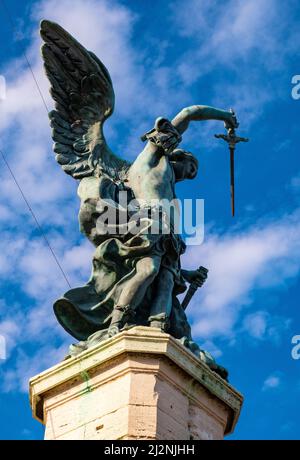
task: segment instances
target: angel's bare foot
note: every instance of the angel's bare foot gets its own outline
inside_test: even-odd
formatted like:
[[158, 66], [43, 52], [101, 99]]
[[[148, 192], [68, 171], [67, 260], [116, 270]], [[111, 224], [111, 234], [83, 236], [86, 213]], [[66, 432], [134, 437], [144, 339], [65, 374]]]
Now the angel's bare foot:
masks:
[[163, 332], [167, 332], [169, 324], [168, 318], [166, 314], [167, 313], [159, 313], [161, 314], [151, 316], [149, 317], [150, 327], [158, 328]]
[[125, 325], [127, 322], [127, 326], [133, 322], [135, 315], [135, 311], [128, 305], [125, 306], [116, 306], [114, 309], [110, 326], [108, 330], [108, 336], [111, 337], [116, 334], [120, 332], [120, 331]]
[[67, 359], [70, 357], [76, 356], [87, 349], [88, 348], [87, 343], [86, 341], [81, 341], [75, 344], [71, 344], [69, 348], [69, 354], [63, 359]]
[[118, 326], [119, 325], [113, 325], [109, 327], [108, 332], [108, 337], [112, 337], [120, 332], [120, 330]]

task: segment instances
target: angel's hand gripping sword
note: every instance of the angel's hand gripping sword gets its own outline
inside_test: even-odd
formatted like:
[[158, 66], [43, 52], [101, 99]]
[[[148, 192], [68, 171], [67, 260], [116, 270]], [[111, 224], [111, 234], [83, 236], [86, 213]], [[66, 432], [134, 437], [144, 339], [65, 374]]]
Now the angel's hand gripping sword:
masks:
[[[185, 310], [187, 307], [198, 288], [198, 285], [194, 282], [193, 281], [190, 285], [188, 290], [181, 304], [181, 307]], [[203, 275], [204, 279], [206, 279], [208, 271], [208, 269], [202, 266], [201, 265], [198, 269], [199, 272]]]
[[[228, 127], [225, 123], [225, 127], [227, 130], [227, 135], [221, 134], [215, 134], [215, 137], [225, 140], [228, 144], [230, 152], [230, 173], [231, 195], [231, 201], [232, 217], [235, 213], [235, 197], [234, 174], [234, 157], [235, 147], [237, 143], [242, 142], [247, 142], [250, 140], [247, 138], [236, 136], [235, 129], [234, 127]], [[230, 109], [233, 115], [235, 115], [234, 110]], [[238, 128], [238, 122], [236, 126]]]

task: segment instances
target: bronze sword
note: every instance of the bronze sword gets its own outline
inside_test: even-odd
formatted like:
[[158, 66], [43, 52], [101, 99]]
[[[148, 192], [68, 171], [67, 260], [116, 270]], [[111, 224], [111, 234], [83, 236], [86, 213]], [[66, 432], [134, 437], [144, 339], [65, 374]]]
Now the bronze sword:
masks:
[[230, 146], [230, 186], [231, 198], [231, 202], [232, 216], [234, 216], [235, 212], [235, 196], [234, 177], [234, 148], [231, 148]]
[[[215, 134], [215, 137], [225, 140], [228, 144], [230, 152], [230, 182], [231, 198], [231, 202], [232, 216], [236, 215], [235, 214], [235, 193], [234, 170], [234, 157], [235, 147], [237, 143], [242, 142], [247, 142], [250, 140], [247, 138], [236, 136], [235, 129], [231, 127], [227, 129], [227, 135], [221, 134]], [[230, 110], [234, 117], [234, 112], [231, 108]]]

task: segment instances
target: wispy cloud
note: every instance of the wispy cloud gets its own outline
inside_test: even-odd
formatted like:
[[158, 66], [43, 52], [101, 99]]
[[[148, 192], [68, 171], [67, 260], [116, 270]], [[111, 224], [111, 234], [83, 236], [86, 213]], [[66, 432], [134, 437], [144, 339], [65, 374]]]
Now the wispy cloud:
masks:
[[179, 57], [178, 70], [184, 83], [189, 85], [197, 82], [201, 90], [201, 78], [206, 75], [210, 75], [212, 83], [209, 88], [202, 88], [203, 97], [208, 94], [216, 104], [233, 106], [244, 121], [249, 124], [258, 119], [266, 104], [281, 97], [285, 92], [285, 87], [278, 84], [282, 71], [286, 69], [288, 59], [297, 51], [299, 32], [295, 24], [291, 24], [290, 17], [294, 15], [295, 1], [287, 2], [284, 11], [280, 0], [262, 0], [258, 3], [254, 1], [232, 0], [221, 2], [216, 0], [208, 2], [200, 0], [187, 0], [184, 10], [179, 1], [173, 3], [172, 7], [174, 24], [181, 35], [186, 39], [192, 40], [193, 47], [189, 46], [186, 55]]
[[[221, 336], [230, 337], [239, 321], [244, 314], [248, 315], [244, 320], [244, 327], [251, 336], [259, 338], [267, 332], [275, 337], [275, 323], [264, 310], [251, 316], [248, 310], [255, 298], [255, 291], [262, 289], [274, 289], [281, 290], [286, 288], [290, 279], [298, 276], [300, 269], [300, 251], [299, 236], [300, 232], [299, 213], [297, 209], [294, 213], [275, 220], [261, 222], [242, 231], [208, 233], [203, 244], [197, 252], [193, 247], [188, 248], [183, 265], [192, 268], [198, 267], [199, 263], [209, 268], [209, 276], [204, 288], [197, 293], [190, 307], [190, 313], [194, 323], [194, 334], [202, 338]], [[289, 325], [289, 318], [280, 319], [281, 324]]]
[[291, 318], [288, 318], [272, 314], [272, 315], [267, 311], [257, 311], [250, 314], [245, 315], [243, 322], [242, 331], [248, 333], [251, 338], [261, 341], [262, 340], [267, 340], [275, 344], [280, 343], [281, 339], [283, 333], [288, 330], [292, 322]]
[[[126, 6], [115, 1], [77, 0], [48, 0], [36, 4], [32, 13], [34, 28], [25, 33], [30, 42], [26, 51], [47, 105], [52, 106], [41, 62], [37, 22], [44, 17], [58, 22], [103, 60], [112, 75], [116, 93], [116, 113], [106, 126], [106, 138], [119, 155], [133, 158], [141, 147], [138, 136], [151, 127], [157, 115], [172, 115], [190, 100], [190, 88], [204, 76], [211, 74], [214, 82], [210, 88], [203, 88], [200, 100], [191, 103], [206, 103], [204, 96], [217, 105], [234, 105], [239, 114], [245, 113], [250, 123], [256, 119], [266, 103], [278, 96], [278, 91], [269, 88], [267, 73], [279, 71], [295, 44], [287, 37], [283, 40], [285, 14], [277, 1], [262, 0], [259, 8], [253, 8], [250, 2], [216, 2], [188, 1], [184, 9], [174, 4], [172, 29], [184, 39], [194, 41], [188, 52], [182, 51], [168, 64], [164, 58], [167, 42], [151, 48], [151, 65], [145, 66], [145, 55], [141, 46], [132, 39], [138, 16]], [[205, 345], [216, 357], [222, 354], [213, 341], [217, 334], [232, 340], [236, 327], [242, 327], [255, 341], [278, 334], [279, 326], [265, 311], [263, 306], [256, 312], [250, 311], [254, 290], [276, 286], [280, 289], [299, 272], [299, 211], [269, 222], [259, 223], [246, 230], [228, 233], [213, 229], [198, 252], [188, 250], [183, 263], [194, 269], [200, 262], [210, 269], [208, 282], [195, 298], [190, 310], [194, 323], [193, 334], [206, 341]], [[20, 387], [27, 391], [27, 378], [61, 359], [66, 349], [66, 342], [72, 341], [56, 323], [50, 304], [68, 287], [46, 246], [40, 237], [12, 179], [3, 167], [1, 174], [0, 222], [2, 226], [0, 249], [0, 272], [5, 289], [8, 280], [14, 289], [19, 289], [23, 303], [7, 304], [1, 309], [0, 333], [7, 335], [10, 353], [15, 353], [15, 361], [5, 369], [5, 389], [14, 391]], [[0, 104], [0, 128], [2, 147], [19, 182], [44, 229], [72, 285], [84, 283], [90, 275], [92, 246], [78, 236], [76, 182], [64, 175], [54, 160], [46, 111], [23, 56], [6, 65], [7, 99]], [[232, 78], [221, 85], [224, 68]], [[258, 66], [249, 65], [257, 59]], [[282, 321], [288, 326], [288, 317]], [[53, 344], [53, 335], [58, 342]]]
[[266, 391], [278, 388], [281, 384], [281, 378], [278, 373], [273, 373], [275, 374], [272, 374], [268, 377], [266, 379], [263, 384], [262, 389], [262, 391]]
[[56, 347], [51, 344], [45, 345], [39, 348], [34, 354], [34, 360], [32, 353], [28, 353], [23, 349], [20, 348], [17, 352], [17, 358], [14, 364], [4, 371], [1, 372], [0, 368], [1, 384], [1, 391], [4, 392], [16, 392], [14, 391], [28, 392], [28, 383], [30, 378], [51, 366], [62, 360], [66, 354], [66, 345], [64, 342], [60, 347]]
[[[131, 40], [136, 17], [129, 8], [117, 2], [88, 0], [70, 1], [49, 0], [34, 4], [32, 15], [33, 29], [24, 28], [24, 33], [29, 43], [26, 49], [34, 75], [48, 107], [52, 108], [52, 102], [48, 92], [49, 84], [44, 74], [39, 48], [38, 21], [45, 18], [58, 22], [88, 48], [94, 51], [103, 61], [111, 73], [116, 93], [116, 113], [105, 129], [110, 143], [121, 156], [135, 156], [141, 147], [139, 135], [150, 127], [157, 115], [162, 114], [170, 104], [167, 96], [173, 91], [164, 72], [159, 71], [159, 63], [152, 65], [152, 71], [147, 73], [143, 64], [143, 54]], [[85, 283], [90, 276], [92, 245], [79, 237], [77, 218], [79, 204], [76, 195], [77, 183], [64, 174], [55, 162], [51, 147], [50, 130], [45, 107], [23, 55], [3, 67], [7, 85], [7, 96], [0, 106], [0, 128], [2, 148], [13, 171], [65, 272], [72, 285]], [[1, 188], [0, 221], [3, 225], [0, 246], [0, 274], [23, 296], [23, 305], [15, 303], [13, 316], [11, 308], [1, 309], [0, 333], [6, 336], [9, 346], [9, 356], [15, 356], [14, 368], [6, 362], [5, 381], [6, 388], [18, 388], [18, 380], [22, 380], [25, 389], [23, 370], [26, 376], [54, 363], [53, 355], [58, 359], [57, 348], [63, 340], [72, 341], [56, 323], [50, 304], [67, 289], [66, 283], [34, 221], [5, 166], [1, 171]], [[131, 119], [131, 129], [126, 129], [126, 135], [120, 138], [117, 130]], [[38, 351], [26, 352], [28, 344], [36, 346]], [[185, 91], [176, 90], [177, 103]], [[29, 359], [35, 362], [40, 359], [39, 366], [33, 369]], [[51, 334], [57, 338], [57, 344], [51, 342]], [[26, 324], [25, 331], [20, 325]], [[44, 345], [49, 339], [49, 346]], [[126, 145], [129, 150], [124, 151]]]

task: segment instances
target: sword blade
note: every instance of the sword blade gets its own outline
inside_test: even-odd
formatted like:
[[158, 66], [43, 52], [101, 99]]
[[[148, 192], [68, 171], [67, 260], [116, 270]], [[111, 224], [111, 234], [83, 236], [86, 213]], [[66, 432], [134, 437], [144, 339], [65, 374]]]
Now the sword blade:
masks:
[[235, 214], [235, 192], [234, 173], [234, 148], [230, 147], [230, 180], [231, 200], [231, 204], [232, 216], [236, 215]]

